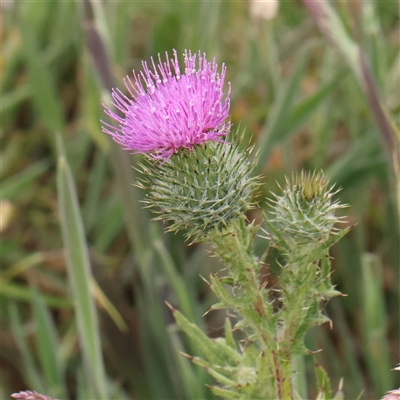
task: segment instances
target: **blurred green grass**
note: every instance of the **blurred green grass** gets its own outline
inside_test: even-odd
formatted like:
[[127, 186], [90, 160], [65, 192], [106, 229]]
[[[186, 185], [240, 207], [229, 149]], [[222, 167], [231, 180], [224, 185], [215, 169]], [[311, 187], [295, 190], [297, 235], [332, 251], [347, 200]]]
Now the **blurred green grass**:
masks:
[[[165, 303], [165, 299], [198, 323], [213, 337], [223, 330], [224, 317], [216, 312], [201, 318], [213, 299], [201, 278], [219, 267], [200, 245], [188, 247], [180, 235], [166, 235], [139, 202], [143, 195], [132, 184], [137, 176], [132, 166], [141, 158], [121, 152], [101, 131], [102, 102], [108, 102], [107, 83], [99, 74], [86, 41], [89, 2], [48, 2], [2, 2], [2, 57], [1, 248], [1, 399], [16, 391], [28, 389], [63, 398], [213, 399], [205, 385], [209, 377], [176, 352], [180, 350], [194, 355], [197, 351], [176, 329]], [[325, 308], [334, 325], [314, 329], [307, 338], [310, 349], [324, 349], [314, 357], [328, 371], [334, 390], [343, 377], [345, 398], [378, 399], [384, 392], [400, 386], [399, 377], [391, 370], [399, 360], [399, 232], [394, 173], [369, 103], [354, 73], [332, 43], [319, 31], [313, 18], [298, 1], [281, 2], [277, 16], [271, 21], [250, 18], [247, 2], [92, 2], [94, 29], [105, 43], [115, 84], [122, 88], [122, 78], [133, 69], [139, 69], [141, 60], [175, 48], [180, 55], [185, 48], [204, 51], [227, 65], [227, 77], [232, 85], [231, 116], [233, 124], [246, 132], [245, 138], [261, 149], [258, 167], [265, 183], [260, 202], [290, 171], [315, 168], [325, 170], [332, 182], [343, 188], [338, 197], [348, 205], [349, 223], [358, 225], [332, 251], [335, 261], [334, 281], [347, 297], [332, 300]], [[400, 122], [399, 18], [397, 2], [333, 2], [333, 6], [349, 36], [362, 47], [380, 93], [381, 102], [396, 125]], [[85, 265], [91, 279], [67, 275], [67, 257], [77, 260], [72, 265]], [[315, 393], [315, 379], [312, 375], [313, 358], [306, 356], [305, 365], [310, 399]], [[91, 303], [96, 301], [100, 321], [84, 316], [93, 314]], [[101, 342], [104, 362], [94, 344], [97, 334]], [[65, 149], [57, 148], [57, 132], [61, 134]], [[75, 290], [87, 292], [83, 299], [77, 298]], [[115, 308], [106, 307], [102, 293]], [[127, 326], [115, 324], [120, 317]], [[103, 363], [107, 379], [102, 378]]]

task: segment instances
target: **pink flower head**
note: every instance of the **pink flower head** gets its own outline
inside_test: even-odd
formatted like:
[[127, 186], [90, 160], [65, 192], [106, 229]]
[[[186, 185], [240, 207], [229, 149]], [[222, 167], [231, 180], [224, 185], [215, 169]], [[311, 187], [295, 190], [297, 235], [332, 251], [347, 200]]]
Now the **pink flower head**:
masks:
[[43, 395], [40, 394], [34, 391], [20, 391], [19, 393], [15, 393], [10, 396], [15, 399], [28, 400], [55, 400], [50, 397]]
[[226, 67], [222, 64], [221, 73], [217, 72], [218, 66], [215, 59], [211, 62], [207, 61], [205, 54], [198, 53], [196, 64], [196, 55], [186, 50], [184, 54], [185, 72], [181, 75], [176, 49], [173, 57], [170, 61], [166, 52], [166, 62], [162, 61], [159, 54], [157, 66], [151, 58], [152, 68], [149, 68], [146, 62], [142, 62], [143, 70], [138, 75], [133, 71], [134, 83], [128, 76], [123, 80], [131, 98], [125, 95], [118, 89], [113, 89], [112, 95], [114, 107], [124, 115], [119, 115], [104, 105], [105, 113], [118, 122], [119, 128], [103, 122], [103, 132], [111, 135], [115, 141], [128, 150], [138, 153], [151, 153], [154, 158], [167, 160], [174, 153], [181, 148], [189, 148], [207, 141], [222, 141], [221, 137], [227, 136], [231, 127], [231, 123], [226, 121], [229, 113], [230, 102], [229, 98], [230, 85], [228, 91], [228, 95], [224, 96], [223, 89]]

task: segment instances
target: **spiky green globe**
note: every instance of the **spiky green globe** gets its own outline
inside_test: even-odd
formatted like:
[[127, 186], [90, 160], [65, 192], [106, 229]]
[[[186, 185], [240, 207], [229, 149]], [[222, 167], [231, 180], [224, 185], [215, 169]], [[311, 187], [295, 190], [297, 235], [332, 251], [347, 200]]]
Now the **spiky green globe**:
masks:
[[186, 149], [174, 155], [166, 163], [143, 167], [143, 172], [147, 177], [146, 182], [142, 186], [150, 186], [150, 191], [146, 199], [147, 206], [160, 215], [156, 219], [170, 221], [169, 231], [185, 230], [187, 237], [193, 237], [198, 240], [215, 230], [227, 227], [232, 220], [243, 217], [244, 212], [253, 206], [254, 189], [258, 186], [256, 179], [252, 175], [253, 166], [249, 161], [245, 153], [240, 152], [236, 144], [227, 143], [207, 142], [190, 150]]
[[311, 249], [320, 245], [320, 242], [326, 242], [331, 236], [336, 234], [340, 230], [334, 226], [341, 222], [342, 218], [336, 214], [338, 209], [346, 207], [331, 199], [337, 192], [333, 188], [328, 186], [328, 181], [322, 173], [315, 173], [309, 174], [302, 172], [300, 174], [293, 176], [292, 181], [286, 180], [286, 186], [282, 188], [283, 194], [279, 196], [275, 195], [275, 199], [272, 202], [274, 208], [272, 212], [274, 218], [270, 221], [275, 225], [275, 235], [278, 242], [282, 238], [290, 248], [299, 248], [299, 246]]

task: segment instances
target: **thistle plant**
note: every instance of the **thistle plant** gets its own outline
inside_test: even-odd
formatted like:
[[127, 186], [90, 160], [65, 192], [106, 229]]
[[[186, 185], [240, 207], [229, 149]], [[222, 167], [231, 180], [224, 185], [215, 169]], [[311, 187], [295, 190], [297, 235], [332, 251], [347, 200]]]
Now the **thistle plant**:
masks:
[[[329, 320], [321, 310], [322, 303], [339, 294], [331, 283], [329, 248], [348, 231], [337, 226], [342, 220], [336, 213], [343, 206], [333, 200], [335, 192], [322, 173], [299, 174], [292, 177], [271, 202], [271, 214], [264, 214], [265, 228], [247, 220], [246, 212], [255, 206], [255, 196], [261, 179], [254, 176], [253, 165], [248, 156], [249, 151], [242, 151], [230, 133], [229, 110], [229, 92], [224, 94], [225, 65], [219, 71], [215, 60], [209, 62], [204, 54], [184, 51], [185, 70], [181, 73], [176, 51], [172, 60], [158, 58], [158, 64], [151, 60], [151, 68], [144, 62], [142, 72], [124, 80], [130, 97], [115, 89], [112, 96], [116, 112], [105, 106], [105, 113], [116, 121], [116, 126], [103, 121], [103, 131], [108, 134], [126, 150], [145, 154], [145, 161], [139, 167], [145, 176], [137, 185], [149, 191], [144, 203], [157, 214], [156, 219], [166, 221], [168, 231], [183, 231], [190, 241], [208, 243], [226, 268], [208, 277], [206, 281], [218, 300], [210, 310], [223, 309], [227, 311], [224, 337], [211, 339], [196, 325], [188, 320], [177, 310], [170, 306], [178, 326], [199, 346], [200, 356], [186, 355], [196, 364], [204, 368], [217, 381], [210, 389], [220, 397], [228, 399], [285, 399], [300, 398], [293, 384], [295, 374], [293, 358], [311, 353], [304, 345], [304, 337], [309, 328]], [[266, 248], [275, 247], [281, 255], [280, 273], [273, 281], [260, 272], [267, 267], [253, 252], [254, 238], [261, 232], [265, 232]], [[319, 385], [320, 398], [332, 398], [325, 381]], [[239, 342], [235, 331], [241, 331]]]

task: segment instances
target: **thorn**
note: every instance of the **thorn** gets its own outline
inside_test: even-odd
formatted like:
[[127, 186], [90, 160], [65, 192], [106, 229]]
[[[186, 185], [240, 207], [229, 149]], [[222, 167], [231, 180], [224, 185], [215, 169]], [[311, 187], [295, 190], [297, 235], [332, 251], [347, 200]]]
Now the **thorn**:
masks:
[[195, 359], [194, 358], [193, 356], [189, 355], [188, 354], [181, 351], [180, 350], [180, 354], [190, 359], [191, 360]]
[[165, 303], [169, 309], [170, 309], [173, 314], [176, 310], [168, 301], [165, 301]]
[[211, 286], [211, 283], [206, 280], [203, 276], [199, 275], [201, 279], [205, 282], [210, 286]]
[[316, 354], [322, 352], [322, 349], [319, 349], [314, 351], [312, 350], [307, 350], [307, 353], [310, 355]]
[[214, 310], [212, 307], [201, 316], [204, 317], [209, 313], [209, 312], [214, 311]]

